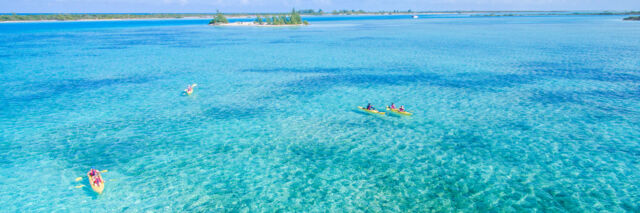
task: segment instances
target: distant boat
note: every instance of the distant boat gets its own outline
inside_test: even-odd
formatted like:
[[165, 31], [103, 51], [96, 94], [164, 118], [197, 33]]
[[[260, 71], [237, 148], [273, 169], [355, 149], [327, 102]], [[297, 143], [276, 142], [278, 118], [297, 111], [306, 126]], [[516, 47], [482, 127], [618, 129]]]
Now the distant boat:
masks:
[[420, 18], [416, 15], [413, 15], [412, 18], [415, 19]]

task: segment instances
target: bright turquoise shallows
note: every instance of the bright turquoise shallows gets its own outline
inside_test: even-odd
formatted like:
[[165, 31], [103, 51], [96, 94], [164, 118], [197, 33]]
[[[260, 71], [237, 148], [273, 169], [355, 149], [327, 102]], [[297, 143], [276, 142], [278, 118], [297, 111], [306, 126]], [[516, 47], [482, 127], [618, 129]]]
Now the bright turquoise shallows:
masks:
[[[0, 212], [90, 211], [97, 209], [138, 212], [303, 211], [361, 211], [378, 212], [434, 211], [527, 212], [640, 211], [640, 22], [626, 22], [619, 16], [479, 17], [434, 15], [413, 19], [409, 16], [337, 17], [307, 18], [312, 25], [301, 27], [211, 27], [203, 20], [0, 23]], [[382, 110], [392, 102], [406, 107], [414, 116], [374, 115], [356, 109], [369, 103]], [[105, 170], [106, 189], [101, 196], [92, 192], [85, 179], [90, 167]], [[185, 96], [181, 92], [190, 84], [197, 83], [193, 95]]]

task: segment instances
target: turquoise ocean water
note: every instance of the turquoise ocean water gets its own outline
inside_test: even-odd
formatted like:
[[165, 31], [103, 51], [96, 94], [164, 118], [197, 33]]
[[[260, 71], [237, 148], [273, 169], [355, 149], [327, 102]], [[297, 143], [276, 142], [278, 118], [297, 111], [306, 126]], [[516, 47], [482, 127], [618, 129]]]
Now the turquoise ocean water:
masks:
[[[207, 20], [181, 20], [13, 23], [0, 24], [0, 211], [86, 211], [91, 209], [132, 212], [219, 211], [403, 211], [582, 212], [587, 211], [640, 212], [640, 22], [623, 22], [621, 16], [475, 17], [459, 15], [431, 15], [415, 19], [405, 16], [333, 17], [308, 18], [312, 25], [303, 27], [210, 27]], [[97, 196], [74, 178], [85, 175], [90, 167], [107, 170], [105, 193]], [[354, 110], [370, 102], [380, 109], [392, 101], [415, 113], [413, 117], [375, 116]], [[189, 83], [198, 83], [193, 96], [180, 95]]]

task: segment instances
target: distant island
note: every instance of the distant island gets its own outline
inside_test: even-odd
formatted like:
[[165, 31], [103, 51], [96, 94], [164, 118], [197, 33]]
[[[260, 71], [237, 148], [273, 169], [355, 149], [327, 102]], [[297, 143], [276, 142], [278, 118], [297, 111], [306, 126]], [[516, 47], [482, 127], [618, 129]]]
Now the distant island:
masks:
[[640, 16], [629, 16], [631, 17], [627, 17], [622, 20], [629, 21], [640, 21]]
[[5, 22], [36, 21], [67, 21], [90, 20], [110, 20], [133, 19], [168, 19], [191, 18], [200, 18], [211, 17], [212, 14], [147, 14], [14, 14], [8, 15], [0, 15], [0, 22]]
[[306, 25], [310, 24], [305, 20], [302, 20], [300, 13], [294, 9], [293, 9], [291, 13], [287, 15], [271, 16], [265, 16], [261, 17], [260, 15], [256, 15], [255, 21], [251, 22], [239, 22], [229, 23], [227, 18], [223, 14], [218, 12], [214, 18], [209, 22], [209, 25], [220, 26], [281, 26], [302, 25]]
[[[548, 16], [571, 15], [640, 15], [640, 11], [618, 12], [580, 12], [566, 13], [568, 12], [557, 11], [557, 12], [535, 13], [505, 13], [499, 14], [495, 13], [485, 14], [476, 14], [471, 16], [497, 17], [520, 16]], [[522, 11], [525, 12], [527, 11]]]
[[[217, 22], [212, 24], [243, 25], [279, 26], [290, 25], [303, 25], [305, 21], [300, 19], [301, 23], [293, 22], [291, 18], [294, 12], [298, 16], [320, 16], [343, 15], [417, 15], [440, 14], [471, 14], [471, 16], [543, 16], [566, 15], [640, 15], [640, 11], [620, 12], [582, 12], [560, 11], [415, 11], [409, 10], [375, 11], [353, 10], [334, 10], [330, 12], [326, 12], [321, 9], [316, 10], [312, 9], [305, 9], [301, 10], [295, 10], [290, 13], [189, 13], [155, 13], [117, 14], [113, 13], [101, 14], [80, 14], [76, 13], [68, 14], [8, 14], [0, 15], [0, 22], [20, 22], [43, 21], [80, 21], [113, 20], [148, 19], [177, 19], [194, 18], [203, 19], [220, 18], [217, 20], [224, 21], [217, 15], [222, 15], [231, 18], [257, 18], [252, 22], [241, 22], [229, 23]], [[637, 20], [634, 18], [630, 17], [625, 20]]]

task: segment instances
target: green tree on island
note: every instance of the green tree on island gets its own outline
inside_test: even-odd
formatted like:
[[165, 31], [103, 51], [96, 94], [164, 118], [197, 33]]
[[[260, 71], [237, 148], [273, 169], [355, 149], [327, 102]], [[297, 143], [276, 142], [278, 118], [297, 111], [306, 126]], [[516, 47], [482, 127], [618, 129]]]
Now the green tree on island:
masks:
[[217, 12], [217, 13], [215, 17], [208, 23], [211, 24], [215, 24], [228, 23], [228, 21], [224, 15], [218, 11]]
[[300, 14], [295, 11], [295, 9], [293, 9], [291, 14], [290, 19], [291, 24], [302, 24], [302, 20]]
[[303, 21], [299, 12], [292, 8], [292, 12], [287, 16], [286, 15], [274, 16], [268, 17], [270, 16], [265, 16], [266, 21], [263, 21], [263, 17], [257, 16], [255, 21], [253, 22], [258, 24], [275, 25], [308, 25], [308, 21]]
[[640, 16], [632, 16], [628, 17], [623, 19], [623, 20], [628, 21], [640, 21]]
[[284, 25], [291, 24], [287, 21], [287, 17], [283, 15], [278, 18], [279, 22], [280, 25]]

